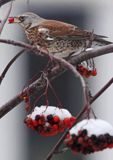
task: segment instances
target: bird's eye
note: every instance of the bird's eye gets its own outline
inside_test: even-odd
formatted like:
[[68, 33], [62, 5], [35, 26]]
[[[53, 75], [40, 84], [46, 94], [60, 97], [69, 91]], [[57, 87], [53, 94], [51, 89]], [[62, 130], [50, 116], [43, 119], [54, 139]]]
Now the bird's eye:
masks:
[[20, 16], [19, 19], [22, 23], [24, 21], [24, 17], [22, 16]]

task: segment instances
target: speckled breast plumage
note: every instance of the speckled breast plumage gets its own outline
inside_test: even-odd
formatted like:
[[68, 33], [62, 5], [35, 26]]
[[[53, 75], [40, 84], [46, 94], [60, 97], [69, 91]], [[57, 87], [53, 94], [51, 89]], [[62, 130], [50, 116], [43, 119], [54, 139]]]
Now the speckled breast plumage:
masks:
[[38, 46], [44, 50], [42, 51], [44, 51], [57, 56], [57, 55], [61, 57], [66, 57], [70, 55], [70, 54], [74, 52], [78, 52], [82, 50], [84, 47], [86, 43], [86, 40], [82, 39], [84, 40], [80, 40], [73, 38], [75, 37], [53, 37], [49, 39], [48, 38], [46, 35], [42, 35], [42, 34], [38, 32], [38, 28], [36, 27], [35, 27], [31, 29], [27, 29], [25, 32], [27, 37], [29, 41], [33, 43], [33, 44]]

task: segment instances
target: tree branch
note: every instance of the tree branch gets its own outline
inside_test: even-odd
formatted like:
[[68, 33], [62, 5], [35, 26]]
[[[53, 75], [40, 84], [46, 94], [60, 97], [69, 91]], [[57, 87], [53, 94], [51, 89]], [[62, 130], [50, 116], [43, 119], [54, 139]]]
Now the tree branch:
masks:
[[[69, 61], [71, 64], [76, 65], [79, 63], [80, 63], [85, 60], [89, 60], [88, 59], [100, 56], [111, 53], [112, 51], [113, 53], [113, 44], [109, 44], [109, 45], [104, 46], [97, 49], [95, 49], [83, 52], [79, 54], [72, 57], [71, 58]], [[43, 56], [48, 56], [48, 54], [40, 52], [36, 47], [29, 44], [23, 42], [17, 41], [6, 39], [0, 39], [0, 42], [3, 43], [15, 46], [17, 46], [27, 49], [25, 50], [29, 50], [33, 51], [37, 56], [37, 54]]]
[[11, 1], [7, 7], [5, 11], [3, 20], [1, 21], [0, 28], [0, 35], [6, 22], [10, 14], [12, 7], [12, 5], [13, 1]]
[[12, 0], [0, 0], [0, 7], [5, 4], [11, 1], [14, 1]]
[[8, 71], [11, 66], [15, 61], [25, 50], [24, 49], [22, 50], [18, 53], [17, 54], [17, 55], [13, 57], [9, 63], [7, 65], [0, 76], [0, 85], [2, 81]]
[[108, 89], [113, 83], [113, 77], [99, 90], [91, 99], [90, 102], [91, 105], [99, 96], [100, 98], [100, 95], [104, 93], [106, 89]]
[[97, 49], [93, 49], [89, 51], [83, 52], [78, 55], [77, 55], [70, 59], [72, 60], [71, 61], [70, 60], [71, 64], [76, 64], [80, 63], [85, 60], [89, 60], [88, 59], [97, 57], [108, 54], [113, 52], [113, 44], [109, 44], [109, 45], [104, 46]]
[[5, 115], [20, 103], [24, 100], [24, 95], [27, 95], [25, 94], [29, 92], [32, 96], [33, 93], [36, 93], [36, 91], [39, 91], [44, 88], [45, 81], [44, 83], [45, 80], [41, 78], [43, 77], [39, 77], [39, 78], [28, 87], [27, 87], [21, 92], [16, 96], [4, 105], [0, 107], [0, 118], [1, 118]]

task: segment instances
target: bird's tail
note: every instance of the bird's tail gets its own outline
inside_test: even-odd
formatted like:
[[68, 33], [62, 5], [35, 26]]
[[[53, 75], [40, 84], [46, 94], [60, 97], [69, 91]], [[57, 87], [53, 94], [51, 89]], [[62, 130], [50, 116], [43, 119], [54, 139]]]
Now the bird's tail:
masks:
[[113, 42], [108, 41], [103, 38], [105, 37], [98, 37], [96, 38], [95, 38], [92, 45], [95, 47], [95, 46], [99, 46], [97, 47], [102, 46], [103, 46], [111, 44], [113, 44]]
[[95, 35], [94, 42], [97, 43], [98, 46], [102, 46], [112, 44], [113, 42], [111, 42], [104, 39], [109, 37], [107, 37], [102, 35]]

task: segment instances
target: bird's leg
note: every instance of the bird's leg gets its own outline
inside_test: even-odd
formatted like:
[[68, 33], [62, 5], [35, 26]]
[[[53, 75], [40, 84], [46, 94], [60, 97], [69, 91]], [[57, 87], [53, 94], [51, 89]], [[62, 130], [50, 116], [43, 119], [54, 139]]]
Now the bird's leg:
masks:
[[71, 52], [68, 56], [64, 58], [65, 60], [69, 61], [71, 57], [75, 54], [75, 52]]

